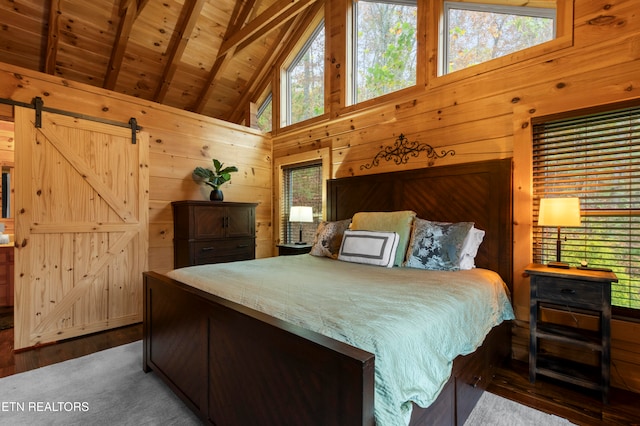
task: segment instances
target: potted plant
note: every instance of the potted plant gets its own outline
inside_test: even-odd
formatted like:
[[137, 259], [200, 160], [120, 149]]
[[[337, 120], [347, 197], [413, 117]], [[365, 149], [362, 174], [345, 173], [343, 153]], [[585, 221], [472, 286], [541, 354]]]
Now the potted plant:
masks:
[[222, 167], [225, 165], [216, 159], [212, 159], [214, 170], [201, 167], [195, 167], [193, 174], [202, 179], [200, 183], [205, 183], [213, 188], [210, 194], [210, 201], [223, 201], [223, 194], [219, 187], [223, 184], [231, 179], [230, 173], [239, 171], [236, 166]]

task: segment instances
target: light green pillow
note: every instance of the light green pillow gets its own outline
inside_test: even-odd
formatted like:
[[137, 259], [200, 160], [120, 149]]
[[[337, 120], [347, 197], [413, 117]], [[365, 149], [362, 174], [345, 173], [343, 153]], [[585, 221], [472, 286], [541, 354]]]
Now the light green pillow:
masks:
[[406, 252], [408, 245], [413, 222], [416, 215], [414, 211], [407, 210], [405, 211], [383, 212], [360, 212], [355, 214], [352, 219], [351, 230], [358, 230], [381, 231], [397, 232], [399, 236], [399, 241], [394, 263], [394, 266], [401, 266], [404, 261]]

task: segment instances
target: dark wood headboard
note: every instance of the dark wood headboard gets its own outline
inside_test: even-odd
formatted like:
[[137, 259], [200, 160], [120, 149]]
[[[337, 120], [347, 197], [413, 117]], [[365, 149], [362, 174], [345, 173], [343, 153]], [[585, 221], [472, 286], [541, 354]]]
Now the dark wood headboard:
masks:
[[414, 210], [418, 217], [429, 220], [451, 222], [472, 221], [478, 229], [485, 230], [486, 234], [475, 261], [477, 266], [498, 272], [512, 291], [513, 234], [512, 181], [512, 159], [504, 159], [436, 167], [328, 180], [328, 199], [327, 212], [328, 220], [340, 220], [349, 218], [359, 211], [381, 211]]

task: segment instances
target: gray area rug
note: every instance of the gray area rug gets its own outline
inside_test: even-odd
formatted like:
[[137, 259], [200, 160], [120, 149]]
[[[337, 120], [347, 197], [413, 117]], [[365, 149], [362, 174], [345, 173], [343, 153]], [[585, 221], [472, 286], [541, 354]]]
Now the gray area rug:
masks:
[[0, 425], [165, 425], [200, 425], [199, 420], [155, 374], [142, 372], [142, 341], [132, 343], [98, 352], [79, 358], [59, 363], [0, 379]]
[[[0, 425], [27, 425], [31, 426], [48, 425], [200, 425], [198, 418], [152, 373], [145, 374], [142, 370], [142, 341], [132, 343], [102, 351], [86, 356], [0, 379]], [[546, 414], [500, 397], [485, 392], [465, 425], [506, 425], [510, 426], [527, 425], [571, 425], [566, 420]]]
[[550, 415], [515, 402], [487, 392], [484, 392], [474, 409], [465, 423], [465, 426], [487, 425], [496, 426], [565, 426], [574, 424], [564, 419], [554, 415]]

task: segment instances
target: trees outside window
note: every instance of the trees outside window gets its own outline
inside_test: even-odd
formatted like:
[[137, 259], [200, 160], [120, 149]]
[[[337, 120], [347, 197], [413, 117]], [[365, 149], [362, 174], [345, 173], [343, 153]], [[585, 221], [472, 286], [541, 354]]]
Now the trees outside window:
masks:
[[459, 70], [519, 51], [555, 39], [555, 9], [551, 9], [455, 2], [445, 2], [445, 11], [444, 72], [448, 73]]
[[[615, 314], [640, 318], [640, 210], [638, 202], [640, 192], [640, 107], [632, 107], [618, 110], [534, 123], [533, 130], [533, 190], [534, 200], [533, 221], [537, 223], [539, 198], [552, 197], [579, 197], [581, 206], [581, 226], [563, 228], [562, 260], [575, 266], [586, 260], [590, 266], [609, 268], [618, 276], [618, 282], [612, 284], [611, 296]], [[555, 259], [557, 232], [555, 227], [534, 226], [533, 234], [534, 240], [533, 250], [535, 263], [544, 263]]]
[[285, 125], [294, 124], [323, 114], [325, 97], [324, 90], [325, 72], [324, 68], [325, 48], [325, 36], [324, 21], [322, 21], [287, 69], [286, 74], [287, 87], [286, 120]]
[[400, 0], [392, 1], [359, 1], [354, 2], [354, 66], [353, 103], [357, 103], [387, 94], [416, 84], [417, 48], [417, 2]]
[[[283, 196], [282, 200], [283, 204], [282, 209], [284, 213], [281, 219], [281, 241], [288, 243], [292, 243], [299, 240], [299, 230], [302, 229], [303, 241], [312, 242], [315, 236], [315, 232], [322, 217], [323, 206], [322, 191], [324, 183], [322, 171], [322, 162], [315, 162], [310, 164], [288, 166], [283, 168]], [[309, 223], [293, 223], [289, 222], [289, 216], [292, 206], [310, 206], [313, 210], [313, 222]]]

